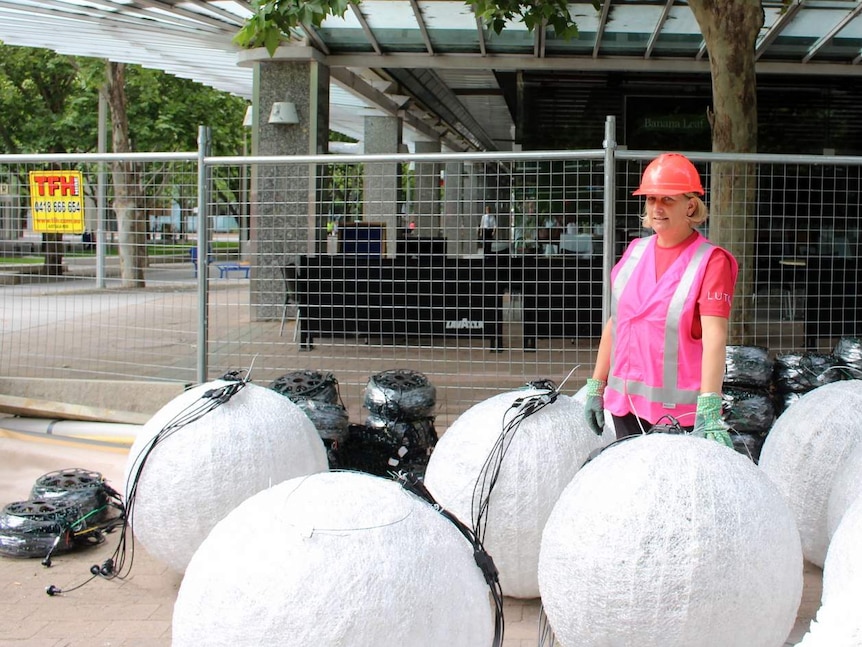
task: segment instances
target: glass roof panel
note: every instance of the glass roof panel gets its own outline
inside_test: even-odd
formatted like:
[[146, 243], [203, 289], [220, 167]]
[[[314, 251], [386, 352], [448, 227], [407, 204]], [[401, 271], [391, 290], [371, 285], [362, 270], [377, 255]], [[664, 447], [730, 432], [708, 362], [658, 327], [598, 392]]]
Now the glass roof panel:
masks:
[[591, 55], [594, 48], [596, 33], [591, 31], [579, 30], [578, 37], [566, 40], [559, 38], [552, 32], [547, 32], [545, 46], [547, 55], [552, 56], [571, 56], [578, 55], [582, 56]]
[[418, 2], [425, 22], [429, 29], [475, 30], [476, 26], [475, 13], [462, 1], [437, 0], [433, 2]]
[[599, 51], [599, 56], [615, 55], [623, 55], [642, 56], [645, 50], [657, 22], [660, 19], [663, 7], [655, 5], [612, 5], [600, 44]]
[[429, 29], [429, 36], [435, 53], [475, 53], [479, 52], [479, 40], [477, 30], [475, 27], [471, 30]]
[[578, 27], [579, 32], [590, 32], [594, 33], [598, 30], [601, 14], [590, 2], [585, 3], [569, 3], [569, 14], [574, 20]]
[[333, 16], [328, 16], [322, 21], [320, 29], [323, 30], [330, 30], [334, 31], [341, 30], [356, 29], [361, 31], [362, 27], [358, 19], [351, 10], [347, 10], [343, 17]]
[[508, 54], [531, 55], [534, 50], [535, 37], [533, 33], [529, 32], [522, 23], [514, 22], [508, 22], [500, 35], [496, 34], [492, 29], [485, 28], [486, 49], [489, 53], [496, 54]]
[[847, 16], [849, 10], [857, 4], [853, 2], [847, 8], [815, 7], [809, 8], [804, 4], [790, 23], [782, 32], [782, 36], [795, 37], [800, 37], [804, 39], [815, 40], [826, 34], [843, 19]]
[[376, 0], [363, 0], [358, 6], [375, 35], [381, 30], [418, 30], [418, 24], [409, 2], [396, 2]]
[[699, 39], [702, 37], [700, 27], [695, 18], [693, 13], [688, 6], [672, 6], [668, 14], [667, 19], [662, 28], [662, 34], [682, 34], [691, 36], [694, 35]]
[[662, 14], [663, 6], [642, 4], [634, 5], [612, 5], [610, 10], [605, 28], [605, 34], [617, 34], [621, 33], [632, 34], [643, 34], [650, 35]]
[[419, 5], [434, 51], [438, 53], [474, 53], [479, 51], [479, 38], [475, 15], [465, 2], [442, 0], [433, 2], [420, 2]]
[[230, 0], [214, 0], [212, 4], [229, 13], [234, 14], [244, 19], [252, 15], [250, 9], [246, 6]]
[[332, 28], [328, 26], [319, 29], [317, 33], [329, 48], [332, 53], [370, 53], [374, 52], [373, 47], [363, 31], [360, 29], [348, 29]]

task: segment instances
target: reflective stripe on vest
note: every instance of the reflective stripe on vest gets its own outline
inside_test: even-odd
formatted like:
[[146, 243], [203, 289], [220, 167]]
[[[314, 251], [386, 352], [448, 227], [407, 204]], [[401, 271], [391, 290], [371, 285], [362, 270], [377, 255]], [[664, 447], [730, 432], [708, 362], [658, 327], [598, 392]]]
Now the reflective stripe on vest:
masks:
[[[661, 403], [667, 408], [672, 408], [677, 404], [696, 404], [700, 389], [678, 389], [679, 359], [679, 330], [685, 302], [703, 260], [713, 247], [711, 242], [704, 240], [698, 246], [688, 264], [670, 301], [665, 321], [663, 378], [661, 387], [650, 386], [642, 382], [622, 379], [614, 374], [615, 356], [616, 349], [612, 347], [612, 364], [607, 386], [620, 393], [640, 396], [651, 402]], [[635, 270], [640, 263], [650, 239], [645, 238], [643, 243], [638, 242], [617, 275], [613, 288], [611, 308], [615, 329], [618, 300]], [[617, 335], [614, 329], [613, 339]]]

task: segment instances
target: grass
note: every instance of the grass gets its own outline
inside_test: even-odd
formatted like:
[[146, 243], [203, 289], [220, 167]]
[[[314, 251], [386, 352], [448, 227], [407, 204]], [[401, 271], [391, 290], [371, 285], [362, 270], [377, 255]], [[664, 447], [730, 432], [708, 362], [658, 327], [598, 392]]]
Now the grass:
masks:
[[0, 265], [4, 264], [11, 265], [19, 265], [26, 264], [31, 265], [40, 264], [44, 264], [44, 257], [40, 256], [7, 257], [0, 256]]
[[[178, 255], [188, 257], [189, 249], [195, 245], [186, 241], [185, 243], [148, 243], [148, 257], [173, 256]], [[223, 255], [239, 255], [239, 241], [213, 241], [210, 246], [214, 254]], [[0, 256], [0, 264], [44, 264], [44, 256]], [[64, 253], [64, 256], [78, 258], [95, 257], [95, 250], [90, 251]], [[118, 256], [118, 249], [116, 244], [108, 244], [106, 252], [107, 256]]]

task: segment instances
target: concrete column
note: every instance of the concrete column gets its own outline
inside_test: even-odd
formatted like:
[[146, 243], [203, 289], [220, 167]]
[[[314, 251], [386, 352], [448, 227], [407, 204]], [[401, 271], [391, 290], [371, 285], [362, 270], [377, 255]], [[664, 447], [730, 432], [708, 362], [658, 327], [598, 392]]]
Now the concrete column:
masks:
[[[366, 222], [383, 223], [386, 227], [386, 256], [393, 258], [396, 254], [400, 203], [402, 199], [401, 188], [401, 164], [397, 162], [377, 162], [364, 164], [364, 194], [363, 217]], [[399, 150], [402, 139], [402, 121], [396, 117], [365, 117], [364, 122], [365, 154], [396, 154]]]
[[443, 191], [443, 202], [442, 231], [447, 241], [446, 245], [447, 255], [461, 255], [475, 252], [475, 238], [469, 216], [465, 216], [462, 203], [463, 191], [463, 164], [459, 162], [448, 162], [444, 165], [445, 179]]
[[[424, 237], [435, 237], [441, 234], [440, 218], [440, 176], [441, 164], [437, 162], [417, 162], [415, 169], [415, 177], [414, 214], [416, 225], [414, 235]], [[439, 140], [433, 141], [416, 141], [415, 146], [415, 153], [420, 154], [440, 153], [441, 145]]]
[[[271, 319], [281, 317], [285, 294], [283, 267], [291, 277], [301, 254], [314, 253], [325, 236], [325, 223], [317, 212], [316, 183], [321, 171], [314, 165], [262, 164], [251, 168], [251, 212], [248, 250], [254, 260], [254, 270], [251, 275], [250, 298], [253, 314], [258, 319]], [[301, 155], [326, 153], [329, 136], [329, 68], [316, 61], [261, 60], [254, 63], [252, 155]], [[296, 125], [272, 124], [268, 122], [273, 102], [293, 101], [300, 121]]]

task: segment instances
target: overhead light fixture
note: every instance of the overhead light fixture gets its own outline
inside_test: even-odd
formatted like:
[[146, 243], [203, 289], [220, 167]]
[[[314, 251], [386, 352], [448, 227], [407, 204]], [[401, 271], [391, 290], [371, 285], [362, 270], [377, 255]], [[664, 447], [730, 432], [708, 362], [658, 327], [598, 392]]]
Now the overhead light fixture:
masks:
[[254, 113], [253, 106], [249, 105], [246, 110], [245, 115], [243, 121], [243, 126], [249, 128], [253, 126], [253, 117]]
[[275, 102], [272, 106], [268, 122], [270, 124], [288, 125], [300, 123], [295, 104], [293, 102], [285, 101], [283, 102]]

